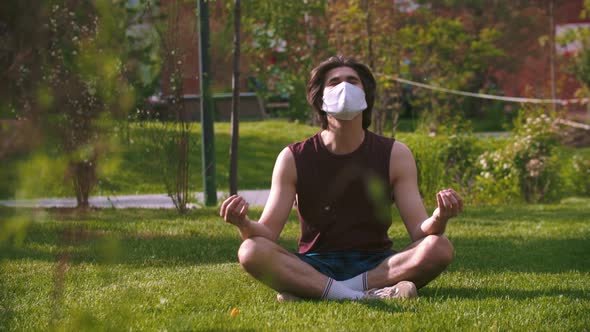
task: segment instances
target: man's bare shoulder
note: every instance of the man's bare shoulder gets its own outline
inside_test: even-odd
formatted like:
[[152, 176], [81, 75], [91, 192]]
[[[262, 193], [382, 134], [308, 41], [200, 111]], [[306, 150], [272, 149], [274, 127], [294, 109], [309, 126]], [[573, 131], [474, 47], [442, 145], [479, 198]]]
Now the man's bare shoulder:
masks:
[[411, 177], [415, 174], [415, 163], [413, 155], [409, 147], [403, 143], [396, 140], [393, 145], [390, 160], [390, 180], [392, 185], [402, 178], [406, 178]]
[[289, 147], [285, 147], [279, 154], [276, 159], [275, 165], [273, 173], [273, 179], [277, 178], [281, 179], [280, 183], [295, 183], [297, 175], [295, 160], [293, 153]]
[[281, 161], [294, 162], [294, 156], [292, 151], [290, 147], [289, 146], [285, 146], [278, 155], [277, 157], [277, 161]]
[[395, 161], [406, 160], [408, 159], [413, 160], [413, 155], [409, 147], [400, 141], [396, 140], [392, 147], [391, 157], [391, 161], [393, 162]]

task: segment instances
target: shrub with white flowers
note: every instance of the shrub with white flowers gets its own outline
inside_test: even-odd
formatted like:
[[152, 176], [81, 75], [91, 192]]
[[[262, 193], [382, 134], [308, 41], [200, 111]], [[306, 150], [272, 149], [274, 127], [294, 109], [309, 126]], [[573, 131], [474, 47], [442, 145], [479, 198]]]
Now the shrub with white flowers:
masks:
[[552, 115], [547, 115], [543, 108], [525, 108], [517, 119], [508, 143], [505, 147], [492, 152], [486, 152], [480, 155], [478, 162], [479, 172], [477, 178], [480, 200], [487, 200], [497, 202], [521, 198], [528, 202], [541, 202], [549, 200], [558, 195], [552, 186], [557, 183], [558, 167], [554, 153], [555, 148], [558, 144], [558, 133], [556, 123]]

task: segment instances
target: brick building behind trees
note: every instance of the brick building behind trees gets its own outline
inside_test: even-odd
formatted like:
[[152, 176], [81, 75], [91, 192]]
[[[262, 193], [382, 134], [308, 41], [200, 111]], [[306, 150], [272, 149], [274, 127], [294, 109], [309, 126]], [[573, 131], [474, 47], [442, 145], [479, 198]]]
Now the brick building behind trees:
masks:
[[[545, 98], [551, 98], [551, 44], [549, 40], [552, 30], [547, 8], [539, 8], [537, 14], [541, 22], [540, 26], [545, 29], [530, 34], [538, 38], [530, 38], [510, 51], [510, 55], [522, 62], [515, 72], [510, 72], [500, 69], [496, 73], [501, 87], [506, 95]], [[555, 69], [556, 99], [567, 99], [574, 98], [575, 91], [581, 86], [573, 76], [568, 74], [565, 70], [565, 58], [572, 54], [559, 52], [560, 47], [556, 44]], [[575, 23], [590, 23], [589, 19], [581, 19], [580, 14], [583, 7], [583, 0], [557, 2], [554, 11], [554, 17], [556, 30], [563, 25]], [[544, 46], [540, 40], [544, 40]]]
[[[173, 0], [161, 0], [161, 10], [165, 17], [165, 23], [168, 28], [165, 32], [163, 43], [162, 68], [160, 80], [160, 91], [163, 97], [173, 95], [173, 80], [171, 76], [177, 65], [180, 76], [179, 85], [186, 100], [185, 104], [188, 112], [192, 113], [193, 120], [199, 120], [200, 105], [198, 99], [200, 95], [199, 68], [199, 37], [197, 7], [196, 2]], [[231, 92], [232, 72], [233, 36], [226, 21], [229, 15], [227, 4], [222, 1], [209, 1], [211, 42], [210, 49], [211, 69], [211, 88], [215, 98], [215, 106], [218, 113], [218, 119], [229, 120], [230, 105], [231, 101], [227, 93]], [[251, 97], [245, 97], [242, 103], [242, 114], [247, 117], [255, 117], [260, 115], [259, 101]], [[248, 92], [247, 80], [248, 64], [247, 56], [241, 58], [241, 69], [240, 88], [241, 92]]]

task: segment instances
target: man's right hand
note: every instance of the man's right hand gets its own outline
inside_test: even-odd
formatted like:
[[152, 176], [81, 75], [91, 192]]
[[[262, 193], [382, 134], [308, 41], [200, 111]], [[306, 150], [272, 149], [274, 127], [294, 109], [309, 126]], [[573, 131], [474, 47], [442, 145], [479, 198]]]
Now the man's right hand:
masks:
[[239, 227], [244, 225], [248, 223], [249, 219], [247, 215], [249, 204], [240, 196], [236, 195], [232, 195], [223, 202], [220, 209], [220, 215], [226, 222], [230, 223]]

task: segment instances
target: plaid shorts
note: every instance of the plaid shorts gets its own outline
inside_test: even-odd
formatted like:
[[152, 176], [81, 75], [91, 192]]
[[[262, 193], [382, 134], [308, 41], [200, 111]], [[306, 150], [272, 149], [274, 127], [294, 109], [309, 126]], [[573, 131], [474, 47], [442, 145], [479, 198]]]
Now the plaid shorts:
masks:
[[379, 252], [351, 251], [345, 251], [318, 253], [311, 253], [303, 254], [295, 253], [300, 259], [309, 264], [321, 273], [338, 281], [346, 280], [362, 273], [373, 269], [386, 259], [397, 252], [391, 251]]

